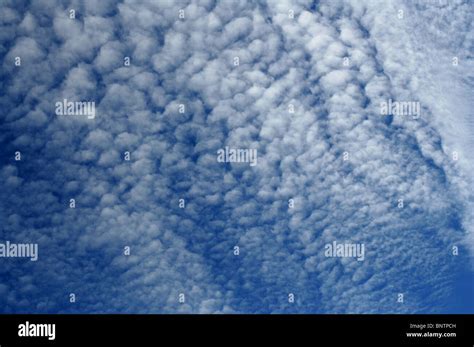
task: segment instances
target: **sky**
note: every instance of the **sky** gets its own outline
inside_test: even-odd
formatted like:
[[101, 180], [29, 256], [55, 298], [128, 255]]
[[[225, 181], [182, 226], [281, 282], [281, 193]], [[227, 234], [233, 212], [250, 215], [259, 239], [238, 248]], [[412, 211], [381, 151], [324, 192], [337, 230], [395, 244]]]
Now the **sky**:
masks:
[[[0, 0], [0, 183], [0, 243], [38, 244], [38, 259], [0, 257], [0, 313], [474, 313], [474, 193], [473, 186], [474, 106], [473, 19], [474, 2], [468, 0], [382, 1], [371, 0], [165, 1], [26, 1]], [[58, 114], [56, 104], [64, 101], [93, 103], [95, 114]], [[218, 160], [218, 151], [226, 148], [247, 150], [257, 155], [255, 166], [244, 160]], [[364, 246], [363, 260], [347, 254], [329, 256], [325, 250], [335, 244]], [[381, 105], [390, 101], [418, 105], [419, 112], [382, 114]]]

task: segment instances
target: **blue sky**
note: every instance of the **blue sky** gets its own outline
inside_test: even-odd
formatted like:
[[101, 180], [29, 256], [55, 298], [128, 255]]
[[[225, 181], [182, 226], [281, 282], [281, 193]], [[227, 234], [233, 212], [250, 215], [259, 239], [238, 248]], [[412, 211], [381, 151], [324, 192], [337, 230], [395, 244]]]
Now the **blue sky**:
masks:
[[[469, 1], [229, 1], [2, 1], [0, 6], [1, 108], [0, 157], [0, 242], [38, 243], [39, 261], [19, 258], [0, 258], [0, 313], [474, 313], [473, 255], [474, 200], [472, 174], [474, 168], [473, 73], [473, 3]], [[95, 102], [95, 118], [55, 114], [55, 103], [64, 100]], [[217, 162], [217, 151], [226, 147], [257, 150], [259, 163]], [[324, 256], [325, 245], [335, 242], [365, 245], [365, 259]], [[381, 115], [380, 104], [389, 100], [419, 103], [420, 115]], [[76, 208], [69, 208], [70, 199], [76, 199]], [[16, 151], [21, 152], [21, 161], [14, 160]], [[76, 302], [70, 303], [70, 293], [76, 294]]]

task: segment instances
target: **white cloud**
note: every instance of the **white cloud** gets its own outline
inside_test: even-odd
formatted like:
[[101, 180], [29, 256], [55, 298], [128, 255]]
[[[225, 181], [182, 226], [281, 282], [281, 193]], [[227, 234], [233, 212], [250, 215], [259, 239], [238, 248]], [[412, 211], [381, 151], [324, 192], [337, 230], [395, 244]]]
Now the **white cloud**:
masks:
[[[449, 248], [463, 239], [463, 228], [453, 226], [452, 219], [464, 218], [466, 224], [473, 218], [468, 174], [472, 164], [466, 153], [472, 141], [469, 113], [469, 59], [470, 32], [451, 45], [444, 40], [439, 54], [437, 43], [425, 44], [434, 32], [442, 37], [463, 28], [437, 17], [439, 32], [429, 25], [433, 13], [456, 14], [458, 22], [467, 23], [469, 3], [436, 11], [428, 5], [420, 9], [409, 4], [366, 2], [322, 2], [313, 11], [307, 2], [272, 1], [266, 5], [249, 2], [123, 2], [113, 7], [87, 2], [75, 21], [67, 18], [68, 3], [46, 14], [48, 20], [37, 18], [38, 8], [20, 13], [2, 8], [2, 26], [17, 26], [29, 36], [13, 36], [6, 55], [24, 54], [26, 63], [17, 73], [11, 65], [6, 69], [8, 87], [0, 100], [6, 107], [6, 125], [13, 138], [7, 150], [22, 148], [28, 170], [11, 163], [0, 170], [8, 188], [0, 196], [9, 203], [1, 213], [12, 222], [4, 232], [39, 240], [44, 255], [36, 271], [16, 264], [7, 267], [37, 279], [27, 294], [12, 291], [18, 280], [8, 276], [8, 299], [0, 304], [4, 311], [183, 312], [307, 311], [312, 312], [440, 312], [453, 293], [453, 275], [460, 267]], [[93, 98], [98, 104], [94, 123], [57, 120], [50, 107], [61, 97]], [[391, 122], [379, 114], [379, 103], [389, 98], [421, 101], [423, 116], [418, 121], [394, 116]], [[335, 240], [366, 243], [367, 254], [365, 262], [324, 258], [324, 245]], [[258, 149], [257, 167], [234, 163], [225, 166], [216, 162], [216, 150], [225, 146]], [[454, 49], [464, 59], [456, 72], [446, 72]], [[69, 291], [78, 291], [80, 305], [71, 307], [64, 301]], [[417, 29], [408, 24], [414, 14], [425, 18]], [[448, 156], [455, 147], [463, 158], [455, 165]], [[287, 293], [295, 292], [298, 305], [288, 306]], [[409, 298], [404, 306], [395, 303], [399, 291]], [[75, 211], [67, 208], [71, 196], [78, 200]], [[426, 283], [433, 291], [425, 294], [416, 283]], [[459, 81], [451, 91], [442, 79]], [[398, 8], [405, 9], [405, 22], [397, 18]], [[131, 67], [123, 66], [123, 57], [131, 56]], [[186, 304], [178, 303], [178, 294], [186, 293]], [[131, 256], [123, 256], [123, 247], [131, 246]], [[45, 290], [47, 281], [57, 284], [54, 290]], [[185, 9], [185, 20], [178, 19], [178, 9]], [[122, 160], [125, 150], [132, 154], [129, 162]], [[231, 252], [237, 244], [242, 252], [238, 257]], [[405, 209], [396, 207], [399, 198], [404, 198]], [[180, 197], [187, 201], [184, 210], [178, 207]], [[178, 113], [178, 104], [185, 104], [185, 113]], [[288, 200], [293, 198], [295, 207], [288, 209]], [[349, 66], [343, 65], [343, 57], [349, 57]], [[27, 94], [22, 105], [15, 101]]]

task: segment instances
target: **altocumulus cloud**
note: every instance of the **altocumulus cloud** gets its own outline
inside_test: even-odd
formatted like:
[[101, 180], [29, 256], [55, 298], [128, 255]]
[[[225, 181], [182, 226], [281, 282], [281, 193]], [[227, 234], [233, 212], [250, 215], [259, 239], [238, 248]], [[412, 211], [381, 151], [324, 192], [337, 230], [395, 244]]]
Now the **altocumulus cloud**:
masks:
[[[473, 110], [473, 6], [471, 1], [155, 1], [3, 1], [0, 10], [1, 95], [1, 241], [38, 243], [38, 262], [1, 257], [0, 312], [228, 312], [403, 313], [472, 312], [472, 224], [474, 220], [472, 183], [474, 133]], [[66, 100], [95, 102], [95, 118], [55, 115], [55, 102]], [[224, 147], [254, 149], [258, 154], [258, 165], [216, 161], [218, 151]], [[364, 244], [365, 254], [362, 262], [350, 257], [326, 257], [325, 246], [334, 242]], [[420, 116], [381, 115], [380, 104], [390, 99], [420, 103]]]

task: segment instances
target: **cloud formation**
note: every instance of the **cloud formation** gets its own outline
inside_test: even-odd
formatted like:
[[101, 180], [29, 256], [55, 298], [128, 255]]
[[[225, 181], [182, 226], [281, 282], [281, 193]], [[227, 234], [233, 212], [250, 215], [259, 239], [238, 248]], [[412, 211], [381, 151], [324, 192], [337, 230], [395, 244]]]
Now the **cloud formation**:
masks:
[[[0, 312], [71, 312], [132, 313], [217, 312], [416, 313], [461, 312], [457, 299], [460, 295], [465, 311], [474, 307], [469, 291], [456, 289], [464, 277], [472, 282], [472, 224], [474, 220], [472, 182], [474, 127], [472, 116], [473, 62], [472, 4], [468, 1], [426, 2], [372, 1], [159, 1], [59, 1], [50, 4], [6, 1], [1, 8], [2, 93], [1, 176], [4, 188], [0, 192], [1, 239], [39, 244], [39, 260], [33, 264], [16, 259], [3, 259], [0, 269]], [[55, 102], [65, 100], [96, 102], [96, 118], [59, 116], [54, 113]], [[323, 248], [334, 241], [365, 244], [364, 262], [349, 258], [327, 258]], [[380, 114], [380, 103], [390, 99], [420, 102], [421, 118]], [[217, 151], [226, 147], [257, 149], [258, 165], [217, 162]], [[76, 294], [77, 302], [69, 303], [70, 293]], [[15, 57], [21, 57], [21, 66], [15, 66]], [[21, 152], [21, 161], [14, 160], [17, 151]], [[76, 207], [70, 209], [70, 199], [75, 199]]]

